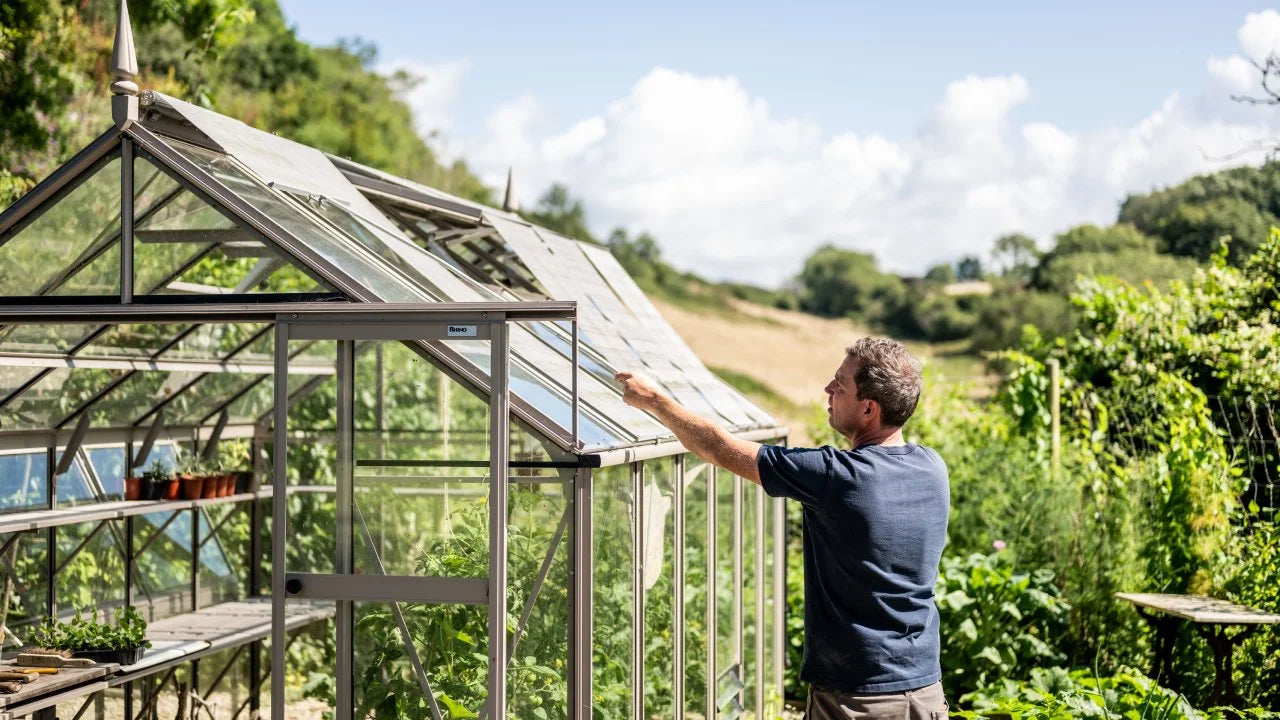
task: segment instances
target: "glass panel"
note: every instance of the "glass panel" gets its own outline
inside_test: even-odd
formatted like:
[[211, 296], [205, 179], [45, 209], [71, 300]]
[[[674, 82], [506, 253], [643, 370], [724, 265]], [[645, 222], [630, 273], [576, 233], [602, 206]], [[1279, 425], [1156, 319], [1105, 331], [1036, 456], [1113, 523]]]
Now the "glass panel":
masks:
[[593, 470], [592, 500], [594, 572], [593, 577], [593, 643], [592, 658], [594, 710], [597, 718], [622, 718], [631, 716], [632, 684], [633, 679], [632, 646], [635, 639], [634, 590], [632, 582], [633, 553], [632, 528], [636, 518], [629, 464]]
[[115, 500], [123, 499], [123, 482], [126, 472], [125, 449], [121, 446], [90, 448], [86, 450], [92, 468], [100, 483], [106, 499]]
[[29, 389], [0, 409], [0, 426], [10, 429], [50, 428], [108, 384], [122, 375], [124, 371], [89, 368], [63, 368], [55, 368]]
[[[510, 516], [508, 531], [508, 627], [518, 622], [529, 606], [528, 621], [509, 649], [511, 657], [508, 673], [508, 715], [519, 718], [568, 718], [568, 647], [571, 530], [568, 523], [569, 500], [563, 493], [564, 485], [552, 478], [552, 482], [538, 484], [524, 483], [512, 488], [509, 498]], [[538, 575], [549, 554], [551, 559], [545, 578]], [[571, 479], [570, 471], [565, 471], [565, 480]], [[528, 606], [535, 588], [537, 593]]]
[[41, 368], [10, 366], [0, 366], [0, 401], [4, 400], [39, 374], [45, 370]]
[[[83, 464], [82, 458], [77, 457], [70, 466], [67, 472], [56, 477], [55, 482], [57, 505], [62, 506], [72, 506], [89, 502], [95, 502], [101, 500], [101, 492], [96, 486]], [[66, 449], [59, 447], [57, 451], [55, 457], [60, 459]]]
[[161, 536], [155, 539], [137, 558], [134, 565], [139, 580], [135, 588], [135, 605], [150, 621], [187, 611], [190, 607], [192, 544], [192, 511], [174, 511], [178, 516], [166, 526], [173, 512], [161, 512], [138, 516], [134, 520], [134, 548], [139, 547], [164, 525]]
[[643, 463], [643, 500], [642, 561], [643, 565], [645, 657], [644, 666], [644, 716], [655, 720], [674, 717], [673, 699], [674, 695], [674, 593], [672, 565], [674, 561], [674, 463], [672, 457], [648, 460]]
[[725, 686], [724, 677], [735, 671], [738, 660], [739, 640], [735, 622], [738, 618], [740, 590], [734, 583], [735, 539], [735, 528], [741, 517], [735, 517], [733, 499], [736, 476], [718, 467], [715, 472], [716, 520], [716, 564], [714, 586], [716, 594], [716, 634], [716, 676], [717, 698], [723, 691]]
[[[488, 560], [488, 513], [489, 411], [487, 399], [480, 399], [398, 341], [365, 344], [356, 361], [356, 463], [354, 484], [358, 514], [354, 531], [356, 573], [377, 575], [379, 559], [386, 574], [467, 577], [486, 577]], [[358, 521], [362, 516], [370, 532], [367, 540]], [[385, 401], [378, 402], [378, 388], [385, 388]], [[450, 346], [478, 343], [478, 341], [454, 342]], [[423, 553], [423, 548], [436, 548], [438, 552]], [[395, 430], [394, 440], [383, 432]]]
[[93, 406], [91, 410], [94, 427], [127, 426], [146, 420], [147, 413], [163, 401], [184, 390], [186, 386], [200, 376], [199, 372], [185, 371], [137, 371]]
[[[20, 646], [29, 637], [32, 630], [48, 615], [47, 600], [47, 560], [48, 532], [22, 533], [4, 553], [0, 554], [0, 571], [13, 578], [6, 615], [3, 619], [7, 637], [12, 637]], [[12, 535], [2, 535], [0, 539], [7, 541], [11, 539]]]
[[[433, 605], [402, 603], [398, 606], [408, 623], [413, 649], [417, 654], [444, 716], [451, 718], [477, 718], [487, 697], [488, 663], [486, 639], [487, 611], [486, 606], [464, 605]], [[410, 664], [404, 641], [399, 632], [391, 603], [355, 603], [354, 661], [353, 665], [355, 717], [361, 720], [368, 718], [431, 718], [432, 714], [425, 695]], [[516, 696], [516, 687], [508, 687], [509, 701]]]
[[344, 238], [249, 175], [241, 166], [228, 156], [169, 139], [171, 146], [189, 160], [211, 175], [246, 202], [268, 215], [309, 248], [349, 275], [358, 283], [387, 302], [414, 302], [432, 299], [393, 271], [352, 248]]
[[270, 377], [256, 374], [228, 373], [209, 373], [166, 406], [166, 421], [178, 424], [197, 424], [216, 412], [218, 408], [254, 383], [271, 386]]
[[[129, 324], [109, 327], [104, 333], [84, 347], [79, 354], [90, 356], [151, 357], [160, 351], [166, 344], [190, 327], [186, 325], [176, 324]], [[81, 330], [80, 338], [95, 328], [88, 326], [79, 326]]]
[[0, 511], [17, 511], [48, 506], [48, 474], [49, 470], [46, 450], [35, 452], [0, 454]]
[[96, 326], [66, 324], [39, 325], [35, 324], [25, 324], [6, 327], [0, 331], [0, 350], [11, 352], [63, 353], [92, 330]]
[[290, 266], [272, 244], [255, 231], [236, 221], [232, 214], [209, 204], [183, 187], [145, 158], [138, 158], [135, 172], [157, 178], [135, 201], [135, 284], [140, 293], [190, 293], [201, 294], [235, 292], [307, 292], [320, 289], [318, 283], [297, 268]]
[[[56, 602], [60, 615], [73, 609], [91, 613], [103, 608], [118, 606], [124, 598], [124, 566], [121, 528], [109, 520], [103, 528], [94, 533], [98, 523], [84, 523], [59, 527], [57, 531], [56, 584]], [[78, 551], [72, 554], [87, 538], [86, 544]]]
[[[200, 576], [201, 606], [240, 599], [246, 594], [248, 574], [245, 562], [249, 554], [250, 522], [249, 513], [234, 505], [221, 505], [200, 510]], [[209, 536], [216, 524], [226, 518], [214, 535]]]
[[686, 454], [684, 458], [685, 466], [685, 527], [684, 582], [685, 650], [684, 674], [686, 718], [705, 718], [713, 716], [708, 711], [707, 683], [710, 666], [708, 661], [709, 639], [707, 631], [709, 616], [708, 602], [713, 596], [713, 585], [708, 575], [708, 528], [707, 491], [715, 469], [691, 454]]
[[758, 536], [757, 521], [759, 514], [758, 498], [762, 489], [753, 483], [739, 479], [742, 490], [742, 532], [743, 540], [742, 591], [743, 643], [742, 647], [743, 669], [741, 679], [744, 685], [743, 706], [752, 717], [756, 717], [757, 668], [759, 661], [756, 642], [759, 623], [757, 608], [757, 595], [762, 590], [757, 563], [756, 540]]
[[777, 641], [782, 630], [775, 621], [775, 615], [780, 599], [777, 594], [776, 575], [779, 568], [774, 561], [774, 554], [777, 538], [781, 531], [776, 522], [775, 508], [784, 501], [779, 498], [765, 498], [766, 521], [764, 569], [761, 585], [765, 592], [765, 614], [761, 626], [765, 635], [765, 651], [763, 659], [765, 678], [765, 709], [762, 716], [769, 718], [775, 717], [780, 714], [782, 705], [782, 689], [778, 681], [781, 668], [781, 659], [777, 652]]
[[111, 248], [118, 254], [120, 195], [120, 161], [117, 155], [83, 181], [68, 194], [40, 211], [39, 217], [10, 237], [0, 248], [0, 296], [112, 294], [119, 294], [119, 261], [112, 272], [78, 272], [68, 282], [68, 275]]

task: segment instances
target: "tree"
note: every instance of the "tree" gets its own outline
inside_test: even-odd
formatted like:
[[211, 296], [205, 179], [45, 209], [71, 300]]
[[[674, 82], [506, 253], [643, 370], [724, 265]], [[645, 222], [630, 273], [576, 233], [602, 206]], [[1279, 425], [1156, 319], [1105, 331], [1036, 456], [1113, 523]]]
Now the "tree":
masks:
[[956, 264], [956, 279], [962, 281], [970, 281], [983, 279], [984, 271], [981, 260], [975, 256], [969, 255], [959, 259]]
[[642, 287], [651, 282], [657, 282], [669, 267], [662, 261], [661, 250], [656, 241], [648, 232], [642, 232], [632, 240], [625, 228], [615, 228], [608, 237], [607, 246], [618, 261]]
[[1000, 266], [1002, 276], [1023, 284], [1029, 283], [1032, 275], [1041, 255], [1034, 238], [1022, 233], [1014, 233], [1001, 236], [995, 241], [992, 253], [994, 262]]
[[1130, 195], [1122, 205], [1119, 220], [1158, 240], [1161, 252], [1191, 257], [1205, 263], [1216, 252], [1222, 238], [1230, 237], [1229, 260], [1236, 265], [1253, 252], [1280, 215], [1280, 164], [1269, 162], [1260, 167], [1241, 167], [1192, 178], [1178, 185], [1142, 195]]
[[828, 316], [853, 316], [862, 320], [889, 321], [902, 307], [906, 293], [904, 285], [897, 276], [880, 272], [872, 255], [843, 249], [828, 245], [817, 250], [807, 259], [797, 280], [800, 288], [801, 305], [805, 310]]
[[53, 143], [59, 156], [63, 153], [59, 119], [75, 91], [79, 81], [78, 50], [83, 33], [72, 9], [48, 0], [6, 0], [0, 7], [0, 158], [0, 204], [6, 204], [32, 186], [38, 172], [32, 162]]
[[536, 210], [520, 213], [527, 219], [541, 226], [567, 236], [595, 244], [601, 244], [588, 229], [585, 210], [580, 200], [572, 196], [567, 187], [559, 183], [554, 183], [539, 200]]
[[931, 283], [944, 284], [948, 284], [954, 282], [956, 277], [955, 270], [951, 264], [939, 264], [929, 268], [925, 275], [925, 280]]

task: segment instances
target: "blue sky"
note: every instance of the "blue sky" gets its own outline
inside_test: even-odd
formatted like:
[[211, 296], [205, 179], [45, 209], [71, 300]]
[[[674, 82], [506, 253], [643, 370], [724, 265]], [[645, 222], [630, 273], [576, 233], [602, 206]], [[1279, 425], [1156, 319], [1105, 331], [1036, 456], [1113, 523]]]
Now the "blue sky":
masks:
[[567, 118], [585, 115], [612, 99], [656, 65], [704, 75], [734, 75], [783, 115], [811, 117], [827, 128], [898, 136], [914, 131], [914, 121], [927, 110], [946, 83], [962, 74], [994, 75], [1018, 72], [1039, 90], [1018, 113], [1025, 118], [1049, 118], [1068, 131], [1134, 121], [1203, 70], [1205, 57], [1235, 51], [1235, 30], [1246, 14], [1268, 7], [1255, 2], [994, 2], [958, 3], [744, 2], [550, 3], [506, 2], [431, 4], [401, 0], [366, 0], [357, 11], [350, 2], [283, 0], [285, 15], [307, 41], [326, 45], [341, 37], [358, 36], [376, 43], [383, 61], [411, 58], [431, 62], [466, 58], [472, 64], [457, 112], [461, 122], [479, 122], [496, 103], [525, 92], [534, 92]]
[[[1044, 240], [1078, 220], [1107, 221], [1125, 192], [1141, 191], [1214, 166], [1196, 161], [1269, 132], [1270, 114], [1242, 115], [1225, 97], [1245, 87], [1240, 61], [1247, 17], [1254, 17], [1253, 38], [1280, 32], [1280, 16], [1257, 16], [1266, 6], [1234, 2], [1162, 2], [797, 3], [721, 2], [433, 4], [369, 0], [356, 10], [347, 2], [281, 0], [288, 20], [308, 42], [324, 44], [355, 35], [377, 44], [383, 63], [408, 63], [436, 80], [436, 90], [412, 102], [426, 129], [441, 127], [448, 151], [465, 159], [496, 184], [510, 163], [530, 185], [523, 194], [532, 200], [550, 180], [563, 180], [582, 195], [598, 224], [653, 229], [672, 257], [722, 276], [776, 283], [799, 263], [760, 270], [761, 253], [721, 259], [733, 235], [709, 237], [696, 208], [646, 205], [681, 195], [663, 183], [691, 170], [683, 185], [734, 181], [782, 162], [812, 189], [831, 173], [811, 167], [852, 138], [860, 143], [849, 163], [878, 162], [887, 175], [871, 183], [900, 182], [893, 197], [865, 198], [823, 224], [805, 226], [801, 211], [765, 226], [776, 252], [778, 232], [798, 254], [826, 241], [877, 252], [888, 266], [908, 272], [921, 263], [983, 250], [995, 233], [1019, 228]], [[641, 144], [671, 140], [669, 119], [648, 123], [655, 113], [677, 112], [682, 101], [698, 116], [712, 115], [731, 125], [745, 116], [742, 144], [696, 162], [634, 163]], [[1163, 142], [1200, 143], [1185, 162], [1169, 162], [1156, 140], [1146, 146], [1148, 172], [1135, 172], [1133, 150], [1115, 150], [1108, 164], [1087, 167], [1083, 156], [1125, 147], [1152, 119], [1178, 125]], [[1041, 179], [1067, 196], [1117, 168], [1101, 195], [1042, 209], [1035, 198], [994, 198], [995, 188]], [[928, 198], [976, 191], [964, 178], [967, 162], [985, 188], [959, 208], [931, 203]], [[993, 169], [978, 155], [959, 156], [960, 146], [982, 147], [992, 127], [1000, 140], [986, 149], [1010, 160]], [[939, 153], [952, 158], [950, 190], [927, 171]], [[901, 218], [937, 209], [937, 224], [902, 229]], [[1028, 146], [1070, 165], [1040, 172], [1042, 154], [1022, 157]], [[1203, 129], [1225, 123], [1237, 129], [1205, 137]], [[957, 110], [968, 119], [963, 132], [947, 119]], [[937, 241], [961, 222], [963, 238]], [[924, 147], [922, 138], [947, 139], [948, 145]], [[905, 243], [918, 245], [919, 253], [895, 254]], [[1230, 71], [1206, 66], [1233, 58]], [[703, 97], [722, 97], [725, 103], [707, 106]], [[859, 187], [854, 178], [843, 178], [842, 188]], [[786, 184], [763, 195], [776, 198]], [[713, 203], [720, 213], [737, 208]]]

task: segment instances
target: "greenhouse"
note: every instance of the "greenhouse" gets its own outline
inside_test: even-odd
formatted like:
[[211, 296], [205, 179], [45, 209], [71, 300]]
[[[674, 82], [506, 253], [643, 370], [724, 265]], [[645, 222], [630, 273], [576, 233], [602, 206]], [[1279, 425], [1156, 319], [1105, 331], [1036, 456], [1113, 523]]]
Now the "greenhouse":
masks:
[[204, 717], [334, 717], [724, 718], [773, 716], [781, 706], [784, 616], [784, 507], [752, 484], [696, 460], [653, 418], [624, 404], [611, 377], [622, 369], [645, 371], [681, 402], [744, 438], [785, 443], [786, 428], [705, 368], [608, 251], [534, 226], [512, 211], [479, 205], [307, 147], [136, 85], [132, 35], [123, 3], [113, 59], [112, 127], [0, 216], [0, 614], [5, 658], [88, 631], [123, 634], [133, 608], [147, 624], [142, 657], [53, 672], [0, 697], [0, 717], [148, 718], [200, 711]]

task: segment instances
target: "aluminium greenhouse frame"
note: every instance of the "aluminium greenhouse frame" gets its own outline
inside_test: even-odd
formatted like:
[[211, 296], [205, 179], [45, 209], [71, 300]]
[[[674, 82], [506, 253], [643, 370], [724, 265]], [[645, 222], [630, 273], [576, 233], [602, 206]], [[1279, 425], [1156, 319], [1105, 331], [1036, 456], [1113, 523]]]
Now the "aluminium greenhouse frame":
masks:
[[[285, 630], [302, 622], [285, 608], [290, 602], [322, 603], [335, 618], [338, 718], [352, 717], [351, 605], [362, 600], [389, 601], [431, 718], [443, 718], [411, 643], [398, 601], [487, 603], [491, 630], [507, 615], [506, 523], [495, 521], [507, 502], [508, 483], [562, 484], [565, 507], [515, 630], [488, 644], [489, 668], [505, 665], [544, 589], [559, 546], [568, 547], [565, 714], [586, 719], [599, 709], [596, 659], [621, 667], [627, 716], [762, 717], [780, 701], [785, 640], [786, 521], [783, 500], [767, 498], [760, 487], [699, 462], [654, 418], [624, 405], [611, 375], [621, 369], [643, 369], [675, 397], [745, 440], [786, 441], [786, 429], [704, 367], [608, 252], [531, 225], [508, 207], [490, 208], [288, 141], [152, 91], [137, 94], [131, 32], [123, 5], [113, 55], [115, 125], [0, 215], [0, 289], [0, 372], [25, 367], [10, 392], [0, 387], [0, 418], [31, 395], [62, 393], [73, 403], [41, 424], [0, 428], [0, 452], [25, 451], [45, 456], [43, 506], [0, 507], [0, 533], [13, 532], [0, 551], [31, 530], [99, 518], [126, 521], [126, 602], [132, 602], [133, 562], [185, 510], [192, 511], [192, 610], [200, 610], [201, 542], [215, 541], [229, 514], [201, 536], [204, 501], [188, 501], [135, 550], [132, 518], [163, 507], [136, 500], [59, 508], [57, 482], [70, 461], [93, 469], [80, 445], [121, 446], [128, 472], [162, 439], [216, 452], [220, 440], [250, 437], [259, 475], [271, 471], [272, 516], [288, 518], [286, 499], [303, 492], [337, 497], [338, 550], [333, 573], [295, 572], [284, 564], [288, 524], [270, 537], [272, 667], [283, 668]], [[491, 572], [483, 580], [386, 575], [377, 557], [376, 573], [351, 580], [356, 526], [369, 533], [354, 501], [353, 403], [356, 343], [370, 338], [399, 344], [487, 404]], [[3, 277], [19, 250], [6, 245], [78, 195], [112, 163], [119, 162], [119, 212], [99, 235], [63, 239], [71, 251], [23, 281]], [[333, 486], [287, 486], [288, 410], [332, 377], [336, 378], [338, 483]], [[111, 330], [133, 323], [191, 324], [141, 354], [105, 354]], [[222, 324], [262, 324], [240, 343], [207, 357], [185, 357], [175, 351], [206, 327]], [[15, 326], [84, 325], [91, 332], [64, 347], [5, 347]], [[245, 498], [251, 517], [248, 600], [260, 600], [264, 493]], [[626, 659], [601, 644], [599, 608], [629, 609]], [[111, 416], [132, 380], [158, 375], [168, 378], [162, 391], [125, 415]], [[252, 269], [222, 286], [195, 271], [212, 256], [255, 259]], [[542, 443], [550, 462], [516, 460], [505, 451], [508, 422]], [[486, 366], [450, 346], [449, 323], [491, 337]], [[66, 288], [118, 248], [120, 262], [107, 278], [113, 294]], [[322, 338], [338, 351], [332, 364], [289, 352], [289, 339]], [[51, 384], [95, 370], [116, 375], [82, 397]], [[236, 417], [236, 405], [264, 389], [267, 374], [275, 380], [265, 411]], [[259, 708], [262, 639], [252, 639], [250, 709]], [[606, 561], [628, 576], [621, 598], [596, 583]], [[196, 249], [155, 274], [154, 248]], [[492, 672], [488, 696], [504, 716], [506, 672]], [[272, 715], [283, 717], [285, 676], [272, 672]], [[306, 286], [283, 290], [266, 281], [282, 267]], [[50, 542], [48, 611], [55, 611], [56, 543]], [[189, 216], [217, 220], [208, 226], [174, 223], [179, 198]], [[218, 378], [243, 379], [218, 395], [205, 388]], [[252, 347], [273, 339], [269, 360], [255, 358]], [[376, 403], [387, 403], [379, 353]], [[149, 182], [172, 189], [144, 204]], [[510, 467], [554, 473], [531, 478], [509, 475]], [[651, 658], [651, 632], [670, 636]], [[203, 656], [194, 652], [169, 661], [170, 669]], [[188, 405], [199, 414], [168, 422]], [[103, 687], [83, 693], [101, 705]], [[311, 378], [294, 388], [292, 374]]]

